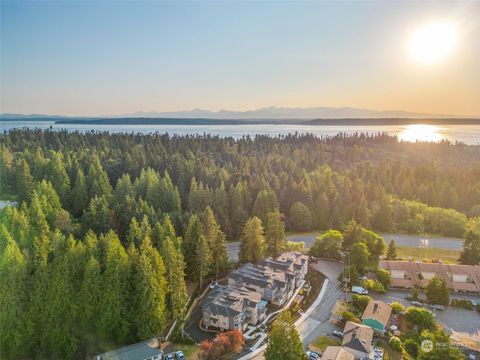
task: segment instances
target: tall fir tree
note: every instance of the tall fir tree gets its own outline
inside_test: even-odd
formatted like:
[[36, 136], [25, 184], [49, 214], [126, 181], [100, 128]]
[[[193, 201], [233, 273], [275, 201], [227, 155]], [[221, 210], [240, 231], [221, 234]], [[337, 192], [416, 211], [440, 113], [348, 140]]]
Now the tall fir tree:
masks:
[[6, 359], [22, 358], [25, 357], [25, 342], [27, 342], [25, 327], [27, 319], [25, 317], [28, 304], [28, 265], [25, 257], [20, 250], [17, 244], [8, 233], [4, 234], [8, 236], [5, 247], [0, 254], [0, 340], [0, 354]]
[[266, 243], [267, 247], [266, 252], [267, 255], [275, 257], [285, 250], [287, 246], [287, 241], [285, 235], [285, 227], [278, 209], [274, 211], [267, 214], [267, 220], [265, 234]]
[[197, 252], [196, 254], [197, 245], [200, 241], [200, 237], [202, 234], [202, 227], [199, 219], [197, 215], [191, 215], [186, 229], [185, 234], [183, 245], [183, 250], [186, 266], [186, 274], [188, 278], [192, 280], [196, 279], [197, 269]]
[[16, 165], [15, 170], [15, 176], [16, 192], [18, 196], [18, 200], [20, 203], [24, 201], [29, 201], [31, 197], [34, 190], [34, 180], [31, 174], [29, 165], [25, 159], [21, 159]]
[[460, 255], [459, 263], [466, 265], [480, 265], [480, 217], [469, 219], [465, 236], [463, 249]]
[[180, 249], [176, 248], [172, 240], [168, 235], [162, 243], [162, 249], [161, 253], [165, 266], [165, 276], [167, 280], [167, 291], [168, 305], [173, 318], [177, 320], [181, 317], [186, 302], [188, 298], [186, 290], [183, 255]]
[[196, 277], [199, 282], [200, 289], [201, 287], [202, 289], [204, 280], [210, 272], [211, 258], [211, 254], [209, 245], [207, 240], [205, 236], [201, 235], [195, 249], [196, 261], [196, 267], [195, 269]]
[[267, 348], [265, 354], [265, 360], [305, 360], [306, 356], [303, 347], [299, 334], [293, 323], [293, 320], [289, 311], [288, 310], [281, 313], [279, 317], [273, 322], [272, 329], [268, 336]]
[[110, 231], [101, 237], [101, 241], [105, 246], [105, 260], [101, 299], [99, 306], [100, 311], [98, 312], [99, 330], [104, 338], [115, 340], [119, 342], [125, 342], [131, 335], [132, 331], [129, 314], [130, 304], [131, 266], [129, 258], [118, 237], [113, 231]]
[[397, 258], [397, 249], [395, 240], [391, 240], [388, 246], [386, 258], [389, 260], [396, 260]]
[[264, 236], [262, 223], [260, 219], [256, 217], [253, 217], [246, 222], [244, 226], [241, 238], [240, 247], [240, 255], [239, 253], [240, 262], [246, 263], [247, 262], [256, 262], [264, 257], [266, 245]]
[[167, 291], [167, 283], [165, 277], [165, 266], [161, 257], [157, 250], [153, 247], [148, 236], [143, 239], [140, 249], [140, 253], [134, 279], [134, 285], [136, 297], [135, 320], [135, 324], [137, 336], [141, 339], [157, 336], [162, 331], [166, 324], [166, 304], [165, 299]]

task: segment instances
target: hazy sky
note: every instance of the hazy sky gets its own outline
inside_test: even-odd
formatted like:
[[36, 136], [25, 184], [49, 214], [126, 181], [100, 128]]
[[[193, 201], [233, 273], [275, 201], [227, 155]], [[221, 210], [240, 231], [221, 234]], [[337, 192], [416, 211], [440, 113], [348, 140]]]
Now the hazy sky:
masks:
[[[151, 111], [189, 110], [194, 108], [244, 110], [268, 106], [304, 107], [309, 106], [348, 106], [384, 110], [398, 109], [419, 112], [480, 115], [480, 2], [266, 2], [182, 2], [42, 2], [7, 2], [1, 1], [0, 112], [81, 115], [120, 114], [142, 110]], [[414, 59], [407, 48], [412, 31], [432, 21], [455, 23], [456, 41], [453, 50], [437, 63], [426, 64]]]

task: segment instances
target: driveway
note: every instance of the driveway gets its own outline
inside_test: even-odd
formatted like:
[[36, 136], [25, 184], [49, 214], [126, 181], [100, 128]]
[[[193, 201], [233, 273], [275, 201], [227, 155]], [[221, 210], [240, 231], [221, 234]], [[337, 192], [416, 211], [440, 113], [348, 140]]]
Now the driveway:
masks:
[[298, 328], [300, 336], [305, 348], [320, 335], [329, 334], [334, 330], [334, 326], [329, 321], [332, 310], [337, 300], [343, 297], [344, 293], [337, 279], [343, 268], [342, 264], [337, 262], [325, 260], [320, 260], [315, 264], [310, 264], [314, 269], [324, 274], [329, 281], [326, 291], [322, 300], [318, 306], [314, 308], [310, 315]]
[[[463, 240], [458, 238], [447, 238], [428, 236], [422, 236], [421, 239], [427, 239], [429, 248], [440, 248], [454, 250], [463, 250]], [[387, 244], [394, 239], [399, 247], [419, 247], [419, 235], [386, 234], [381, 234], [384, 238]], [[304, 242], [307, 249], [311, 247], [320, 233], [319, 234], [297, 235], [292, 235], [287, 237], [288, 241], [299, 242]], [[238, 261], [239, 248], [240, 242], [229, 242], [227, 245], [227, 252], [230, 260]]]

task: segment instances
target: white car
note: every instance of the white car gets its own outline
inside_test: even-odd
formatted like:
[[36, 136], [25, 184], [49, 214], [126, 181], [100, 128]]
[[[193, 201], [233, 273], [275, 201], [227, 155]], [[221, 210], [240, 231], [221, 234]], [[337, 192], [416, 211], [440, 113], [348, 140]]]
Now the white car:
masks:
[[320, 355], [318, 353], [311, 351], [307, 351], [306, 354], [307, 355], [309, 360], [316, 360], [320, 359]]
[[342, 332], [335, 330], [333, 331], [333, 335], [337, 337], [342, 338], [344, 337], [344, 334]]

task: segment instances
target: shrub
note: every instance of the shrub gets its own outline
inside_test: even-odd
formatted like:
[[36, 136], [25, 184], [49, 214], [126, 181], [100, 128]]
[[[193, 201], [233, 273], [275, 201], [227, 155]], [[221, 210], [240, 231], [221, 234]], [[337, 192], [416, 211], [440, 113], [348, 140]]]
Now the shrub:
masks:
[[358, 295], [356, 294], [352, 296], [352, 302], [356, 308], [357, 307], [360, 311], [364, 311], [370, 301], [372, 301], [372, 299], [370, 296], [366, 295]]
[[356, 320], [356, 316], [351, 312], [350, 311], [346, 311], [342, 314], [342, 318], [345, 322], [348, 321], [352, 321]]
[[463, 299], [452, 299], [451, 304], [453, 306], [462, 308], [470, 310], [474, 309], [472, 304], [469, 300]]
[[377, 270], [375, 274], [378, 281], [379, 282], [386, 288], [387, 287], [390, 285], [391, 281], [390, 273], [386, 270], [382, 269], [378, 270]]
[[420, 330], [427, 329], [434, 329], [435, 325], [435, 320], [433, 314], [429, 311], [425, 309], [416, 307], [409, 307], [406, 311], [406, 319], [420, 328]]
[[239, 351], [244, 345], [244, 341], [242, 333], [238, 330], [233, 330], [218, 334], [212, 341], [206, 340], [201, 343], [201, 353], [202, 359], [208, 360], [212, 360], [217, 359], [230, 353]]
[[411, 339], [406, 339], [403, 345], [408, 354], [412, 356], [412, 357], [416, 359], [418, 355], [419, 350], [419, 346], [417, 342], [415, 340]]
[[402, 312], [406, 309], [405, 308], [401, 303], [397, 302], [392, 302], [390, 305], [394, 314], [397, 314]]
[[390, 346], [395, 350], [397, 351], [401, 351], [402, 347], [402, 346], [401, 342], [399, 338], [395, 336], [392, 336], [389, 341]]

